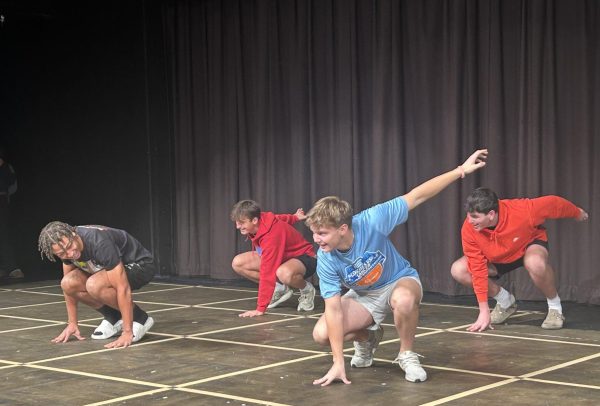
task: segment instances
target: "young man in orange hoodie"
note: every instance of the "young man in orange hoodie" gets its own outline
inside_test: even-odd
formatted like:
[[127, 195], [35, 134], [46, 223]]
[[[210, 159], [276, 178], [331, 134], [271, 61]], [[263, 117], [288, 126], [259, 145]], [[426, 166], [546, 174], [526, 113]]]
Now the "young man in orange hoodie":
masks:
[[[468, 196], [466, 206], [468, 214], [463, 224], [461, 232], [464, 256], [455, 261], [450, 270], [455, 280], [466, 286], [472, 286], [477, 297], [480, 313], [475, 323], [468, 328], [469, 331], [482, 331], [493, 328], [491, 324], [501, 324], [517, 310], [515, 297], [490, 279], [496, 279], [513, 270], [524, 266], [536, 287], [547, 297], [549, 312], [542, 325], [544, 329], [561, 329], [565, 319], [555, 283], [554, 271], [548, 262], [548, 239], [546, 231], [542, 225], [546, 219], [573, 218], [580, 222], [588, 219], [588, 214], [582, 209], [565, 199], [557, 196], [547, 196], [531, 199], [520, 199], [500, 200], [492, 190], [485, 188], [478, 188]], [[493, 297], [498, 303], [490, 314], [487, 296]]]
[[298, 209], [295, 214], [275, 214], [271, 212], [262, 212], [257, 203], [251, 200], [242, 200], [234, 205], [231, 216], [241, 234], [246, 236], [252, 241], [252, 251], [237, 255], [232, 262], [232, 269], [240, 275], [259, 284], [258, 300], [256, 309], [241, 313], [239, 317], [252, 317], [264, 314], [268, 308], [274, 308], [290, 298], [293, 293], [290, 287], [300, 289], [300, 295], [297, 311], [311, 311], [314, 307], [315, 287], [305, 279], [309, 278], [316, 272], [316, 256], [313, 246], [291, 225], [306, 218], [303, 209]]

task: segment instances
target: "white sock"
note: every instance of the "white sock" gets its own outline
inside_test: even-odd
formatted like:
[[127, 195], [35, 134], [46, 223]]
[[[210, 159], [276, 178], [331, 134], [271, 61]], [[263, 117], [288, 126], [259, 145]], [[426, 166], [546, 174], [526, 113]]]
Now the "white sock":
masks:
[[312, 286], [312, 285], [309, 281], [305, 281], [306, 283], [305, 287], [301, 289], [300, 290], [301, 293], [307, 293], [311, 290]]
[[557, 310], [561, 315], [562, 313], [562, 307], [560, 298], [558, 294], [557, 294], [555, 298], [549, 299], [551, 298], [547, 298], [548, 306], [549, 309], [553, 309]]
[[511, 301], [511, 296], [509, 292], [503, 288], [501, 287], [499, 292], [494, 298], [501, 307], [505, 309], [509, 307], [514, 303], [512, 302]]
[[276, 282], [275, 288], [275, 292], [282, 292], [284, 291], [286, 286], [285, 285], [278, 282]]

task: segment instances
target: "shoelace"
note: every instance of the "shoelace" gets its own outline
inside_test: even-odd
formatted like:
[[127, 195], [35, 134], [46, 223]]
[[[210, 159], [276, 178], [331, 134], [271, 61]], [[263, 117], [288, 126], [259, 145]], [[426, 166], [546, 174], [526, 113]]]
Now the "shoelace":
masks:
[[398, 357], [391, 363], [395, 363], [399, 364], [402, 369], [405, 369], [410, 366], [421, 366], [418, 357], [424, 358], [425, 357], [417, 353], [410, 351], [406, 351], [403, 356], [399, 354]]

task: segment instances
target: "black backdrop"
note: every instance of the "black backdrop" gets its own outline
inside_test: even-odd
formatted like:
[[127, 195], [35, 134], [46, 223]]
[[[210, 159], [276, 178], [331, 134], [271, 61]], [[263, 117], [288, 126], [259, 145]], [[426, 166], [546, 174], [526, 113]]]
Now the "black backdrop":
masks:
[[17, 170], [19, 188], [11, 204], [14, 241], [20, 266], [31, 279], [44, 279], [62, 274], [59, 266], [41, 261], [37, 249], [37, 236], [41, 228], [50, 220], [60, 220], [76, 224], [102, 224], [127, 229], [161, 258], [161, 272], [168, 272], [171, 260], [170, 197], [169, 186], [171, 173], [169, 116], [166, 101], [167, 89], [164, 66], [160, 7], [148, 7], [144, 1], [108, 2], [25, 1], [0, 1], [0, 11], [5, 17], [0, 33], [0, 142], [7, 147], [10, 161]]
[[[549, 222], [552, 262], [558, 270], [562, 298], [600, 304], [600, 277], [595, 267], [600, 260], [596, 215], [599, 208], [600, 95], [600, 7], [597, 1], [529, 1], [253, 0], [84, 2], [0, 0], [0, 10], [7, 17], [0, 31], [0, 141], [7, 146], [19, 175], [19, 191], [13, 202], [15, 237], [20, 263], [33, 278], [59, 274], [57, 267], [40, 261], [36, 251], [37, 231], [54, 218], [76, 223], [101, 223], [129, 230], [156, 253], [163, 275], [234, 278], [229, 262], [237, 252], [250, 248], [237, 234], [227, 215], [232, 204], [242, 198], [255, 198], [268, 210], [291, 212], [301, 205], [306, 209], [321, 195], [336, 194], [350, 201], [357, 210], [405, 192], [423, 180], [457, 166], [471, 150], [481, 146], [490, 148], [490, 164], [482, 173], [454, 185], [420, 208], [392, 235], [400, 251], [417, 267], [427, 290], [450, 294], [463, 293], [449, 277], [450, 264], [460, 253], [459, 228], [463, 218], [462, 202], [471, 189], [482, 184], [496, 189], [503, 198], [558, 193], [590, 211], [592, 221], [583, 225], [567, 220]], [[523, 272], [511, 275], [507, 282], [521, 298], [541, 298]]]

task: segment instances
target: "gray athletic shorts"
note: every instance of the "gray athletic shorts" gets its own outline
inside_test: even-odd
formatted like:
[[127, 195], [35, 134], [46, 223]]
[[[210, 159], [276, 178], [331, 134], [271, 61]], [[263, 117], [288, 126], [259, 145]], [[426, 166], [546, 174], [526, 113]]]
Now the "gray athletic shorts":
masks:
[[391, 295], [398, 282], [403, 279], [410, 278], [415, 280], [421, 288], [421, 299], [423, 295], [423, 289], [419, 278], [414, 276], [407, 276], [378, 289], [358, 292], [351, 289], [343, 296], [356, 301], [367, 309], [372, 315], [374, 322], [368, 329], [373, 330], [377, 330], [387, 314], [391, 314], [391, 308], [390, 301]]

